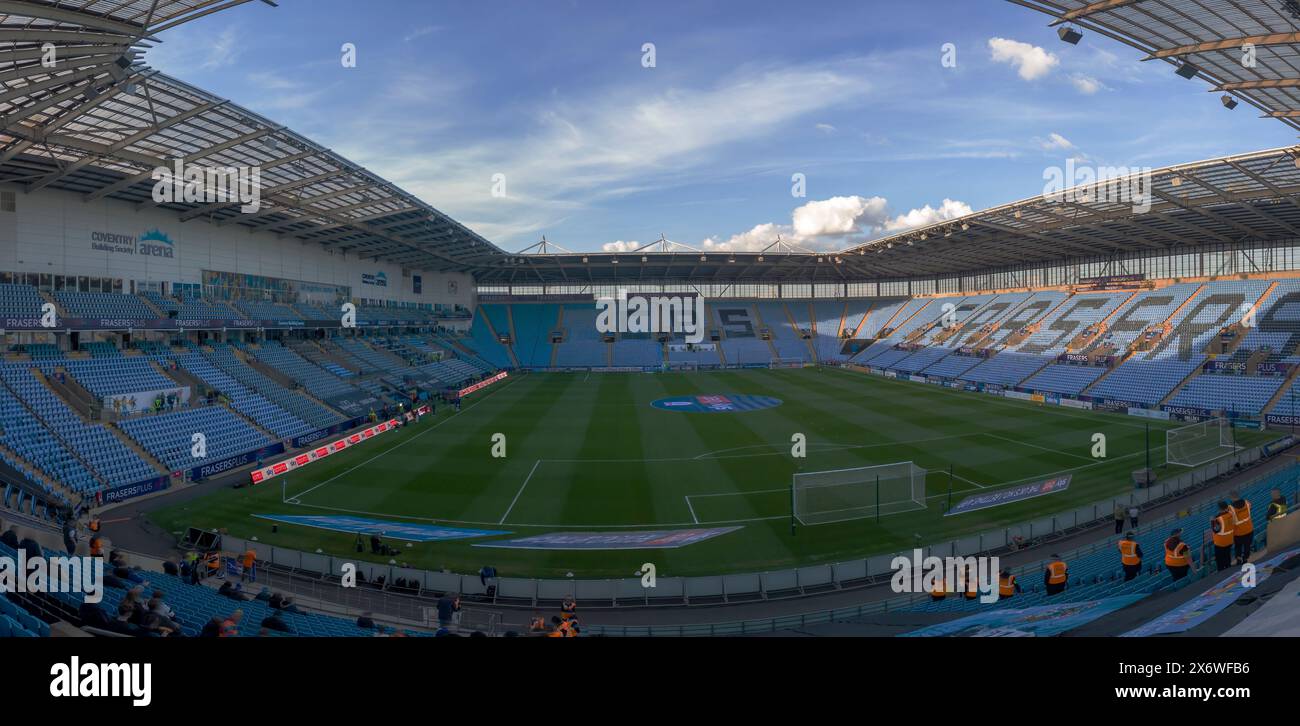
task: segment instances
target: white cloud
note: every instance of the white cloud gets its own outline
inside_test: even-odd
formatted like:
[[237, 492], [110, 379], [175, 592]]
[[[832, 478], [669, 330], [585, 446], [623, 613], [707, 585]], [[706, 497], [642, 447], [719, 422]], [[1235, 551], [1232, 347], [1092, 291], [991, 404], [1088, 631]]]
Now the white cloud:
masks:
[[1095, 78], [1081, 74], [1076, 74], [1071, 77], [1071, 82], [1078, 91], [1086, 95], [1092, 95], [1106, 88], [1102, 82]]
[[830, 124], [824, 123], [819, 123], [814, 126], [817, 130], [827, 134], [834, 134], [837, 130], [835, 126]]
[[926, 226], [954, 219], [968, 215], [973, 212], [972, 208], [966, 203], [945, 198], [938, 208], [933, 208], [928, 204], [921, 208], [912, 210], [886, 222], [884, 228], [886, 232], [893, 233]]
[[994, 37], [987, 42], [992, 54], [992, 59], [996, 62], [1007, 63], [1017, 67], [1019, 76], [1026, 81], [1032, 81], [1044, 76], [1059, 64], [1059, 59], [1053, 54], [1040, 47], [1018, 41]]
[[856, 196], [849, 197], [834, 197], [826, 200], [809, 202], [793, 211], [793, 229], [797, 237], [804, 239], [835, 235], [847, 235], [861, 231], [860, 224], [865, 220], [869, 224], [875, 224], [885, 215], [888, 201], [878, 196], [867, 198]]
[[441, 26], [434, 25], [432, 26], [424, 26], [413, 29], [408, 34], [403, 37], [403, 42], [410, 42], [419, 38], [441, 30]]
[[[872, 76], [860, 62], [772, 68], [746, 68], [709, 87], [674, 87], [649, 93], [642, 87], [618, 88], [585, 98], [553, 97], [542, 106], [518, 116], [534, 120], [530, 128], [476, 144], [416, 148], [406, 144], [365, 145], [359, 137], [336, 145], [337, 150], [448, 212], [475, 230], [488, 230], [496, 223], [543, 228], [598, 201], [625, 197], [642, 191], [680, 186], [684, 175], [704, 169], [729, 145], [766, 138], [808, 115], [862, 100], [873, 90]], [[507, 197], [493, 198], [489, 179], [496, 173], [506, 175]]]
[[1066, 150], [1075, 148], [1074, 144], [1058, 133], [1053, 132], [1049, 134], [1048, 139], [1039, 141], [1041, 146], [1044, 150]]
[[702, 243], [702, 248], [709, 251], [761, 251], [775, 242], [778, 236], [794, 245], [814, 251], [835, 251], [869, 239], [958, 218], [972, 213], [971, 207], [963, 202], [946, 199], [936, 208], [928, 205], [891, 217], [887, 200], [880, 196], [862, 197], [857, 195], [810, 202], [794, 209], [791, 225], [764, 223], [724, 240], [709, 238]]
[[612, 253], [624, 253], [633, 251], [643, 246], [640, 242], [634, 241], [620, 241], [622, 240], [603, 244], [602, 251]]

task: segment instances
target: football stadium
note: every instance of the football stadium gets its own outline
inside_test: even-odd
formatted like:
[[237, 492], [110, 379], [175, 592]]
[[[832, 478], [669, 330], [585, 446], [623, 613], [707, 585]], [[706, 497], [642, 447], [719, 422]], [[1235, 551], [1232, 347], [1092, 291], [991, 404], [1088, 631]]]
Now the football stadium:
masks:
[[[519, 5], [508, 20], [434, 3], [236, 0], [14, 0], [0, 5], [0, 638], [517, 638], [1082, 636], [1172, 638], [1300, 636], [1297, 428], [1300, 416], [1300, 4], [1278, 0], [1015, 0], [999, 2], [871, 3], [806, 10], [890, 13], [897, 37], [839, 26], [818, 59], [779, 49], [756, 66], [726, 37], [780, 32], [788, 9], [766, 8], [728, 26], [720, 8], [593, 9], [586, 25], [556, 7], [556, 32], [521, 65], [513, 50], [462, 84], [475, 43], [511, 45], [531, 31], [538, 4]], [[740, 216], [791, 212], [793, 222], [743, 229]], [[674, 13], [719, 35], [671, 31]], [[719, 67], [717, 85], [696, 86], [691, 71]], [[880, 99], [913, 84], [934, 93]]]

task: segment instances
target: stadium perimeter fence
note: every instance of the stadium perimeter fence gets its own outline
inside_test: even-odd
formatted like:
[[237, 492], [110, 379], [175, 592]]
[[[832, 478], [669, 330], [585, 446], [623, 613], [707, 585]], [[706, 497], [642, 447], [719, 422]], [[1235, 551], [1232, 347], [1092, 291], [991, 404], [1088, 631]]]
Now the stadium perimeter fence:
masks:
[[[352, 564], [372, 583], [382, 576], [388, 584], [400, 578], [419, 584], [421, 593], [460, 592], [468, 606], [486, 600], [489, 584], [496, 587], [493, 607], [538, 608], [558, 606], [566, 596], [575, 596], [586, 609], [730, 604], [801, 597], [869, 586], [887, 581], [894, 574], [890, 564], [896, 556], [911, 556], [912, 550], [840, 562], [756, 573], [687, 577], [658, 577], [656, 589], [644, 589], [639, 578], [588, 580], [554, 580], [502, 577], [485, 584], [478, 575], [428, 571], [270, 546], [225, 535], [222, 548], [228, 552], [242, 552], [251, 547], [274, 569], [293, 577], [283, 583], [298, 594], [303, 583], [310, 583], [307, 594], [317, 599], [413, 621], [425, 620], [429, 599], [361, 587], [336, 597], [329, 592], [344, 590], [336, 583], [344, 564]], [[1157, 505], [1195, 490], [1218, 478], [1264, 459], [1264, 445], [1238, 453], [1155, 485], [1047, 517], [938, 544], [919, 546], [925, 557], [970, 556], [1001, 553], [1039, 545], [1112, 520], [1115, 505]], [[901, 601], [881, 601], [852, 608], [726, 624], [638, 627], [587, 626], [589, 632], [610, 635], [719, 635], [764, 632], [909, 607], [926, 597], [920, 594]], [[1107, 542], [1070, 553], [1073, 558], [1113, 543]], [[1300, 477], [1300, 464], [1283, 470], [1291, 477]], [[1241, 486], [1251, 486], [1279, 473], [1273, 472]], [[1141, 530], [1168, 524], [1163, 520]]]

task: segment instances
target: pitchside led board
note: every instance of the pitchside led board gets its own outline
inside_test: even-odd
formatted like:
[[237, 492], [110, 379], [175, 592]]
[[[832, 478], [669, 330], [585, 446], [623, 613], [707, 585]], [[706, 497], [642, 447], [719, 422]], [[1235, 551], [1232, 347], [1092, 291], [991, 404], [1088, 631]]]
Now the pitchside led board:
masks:
[[[319, 446], [290, 458], [250, 472], [252, 484], [259, 484], [335, 454], [398, 427], [401, 422], [398, 418], [394, 418], [337, 440], [329, 444]], [[417, 417], [423, 416], [429, 413], [429, 406], [423, 406], [412, 413], [408, 413], [405, 420], [412, 421]]]

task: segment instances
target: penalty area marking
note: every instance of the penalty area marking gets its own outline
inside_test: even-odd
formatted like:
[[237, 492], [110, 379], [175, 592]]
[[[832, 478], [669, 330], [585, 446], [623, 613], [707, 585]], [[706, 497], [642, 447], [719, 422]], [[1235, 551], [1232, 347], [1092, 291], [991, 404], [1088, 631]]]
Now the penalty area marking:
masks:
[[526, 487], [538, 468], [542, 460], [538, 459], [525, 479], [508, 508], [497, 524], [504, 524], [506, 519], [509, 515]]
[[[681, 522], [667, 522], [632, 524], [563, 524], [511, 523], [515, 527], [577, 530], [590, 529], [642, 529], [660, 527], [687, 527], [701, 525], [744, 524], [789, 519], [789, 512], [783, 514], [751, 518]], [[484, 526], [499, 526], [501, 522], [449, 519], [396, 514], [302, 503], [298, 506], [320, 510], [412, 521], [438, 523], [449, 525]], [[1028, 481], [1039, 481], [1111, 462], [1142, 456], [1144, 452], [1139, 451], [1124, 456], [1101, 460], [1093, 463], [996, 485], [990, 485], [986, 488], [997, 490], [1010, 487]], [[743, 493], [739, 492], [686, 495], [693, 498], [770, 493], [778, 491], [788, 493], [788, 488]], [[946, 498], [947, 493], [926, 496], [927, 501]], [[881, 518], [907, 514], [912, 512], [881, 513]]]

